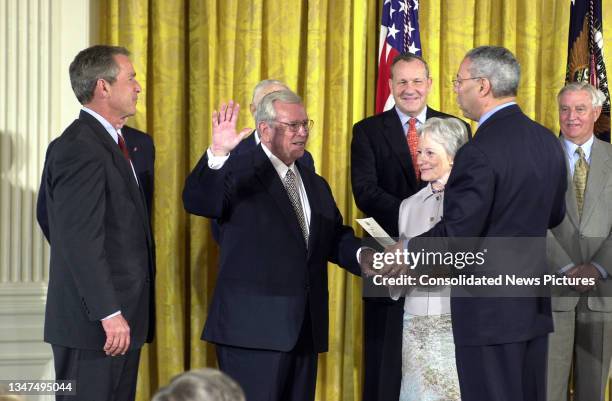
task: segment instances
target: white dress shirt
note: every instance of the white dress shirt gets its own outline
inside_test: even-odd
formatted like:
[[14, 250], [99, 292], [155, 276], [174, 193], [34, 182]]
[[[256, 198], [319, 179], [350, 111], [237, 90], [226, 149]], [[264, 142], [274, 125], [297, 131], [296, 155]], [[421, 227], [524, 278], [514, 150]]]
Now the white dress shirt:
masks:
[[[118, 147], [119, 140], [118, 142], [118, 135], [121, 135], [120, 129], [116, 129], [103, 117], [94, 111], [86, 107], [83, 107], [82, 110], [86, 112], [100, 122], [112, 138]], [[138, 179], [132, 162], [130, 161], [130, 165], [135, 179], [137, 184], [139, 185]]]

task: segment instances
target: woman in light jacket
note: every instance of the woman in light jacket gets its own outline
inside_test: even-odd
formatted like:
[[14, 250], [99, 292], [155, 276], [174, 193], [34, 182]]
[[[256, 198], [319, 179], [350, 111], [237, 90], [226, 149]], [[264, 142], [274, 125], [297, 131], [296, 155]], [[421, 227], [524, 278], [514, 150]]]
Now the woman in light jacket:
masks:
[[[450, 312], [450, 287], [416, 287], [403, 288], [405, 296], [403, 330], [402, 359], [402, 377], [400, 401], [414, 401], [461, 400], [455, 362]], [[428, 182], [427, 186], [401, 203], [398, 222], [400, 236], [411, 238], [428, 230], [442, 218], [443, 212], [444, 188], [450, 174], [456, 152], [468, 139], [466, 127], [462, 122], [454, 118], [430, 118], [420, 127], [417, 164], [420, 172], [420, 180]]]

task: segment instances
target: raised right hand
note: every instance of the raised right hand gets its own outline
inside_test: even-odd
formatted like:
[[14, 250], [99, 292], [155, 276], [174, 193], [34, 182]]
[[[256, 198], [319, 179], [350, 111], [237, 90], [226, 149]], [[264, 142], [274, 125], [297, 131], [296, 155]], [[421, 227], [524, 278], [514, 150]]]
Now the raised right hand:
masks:
[[224, 156], [230, 153], [238, 144], [251, 130], [250, 128], [245, 128], [239, 133], [236, 132], [236, 125], [239, 113], [239, 105], [230, 100], [228, 104], [221, 104], [219, 113], [214, 109], [212, 116], [212, 143], [211, 150], [215, 156]]

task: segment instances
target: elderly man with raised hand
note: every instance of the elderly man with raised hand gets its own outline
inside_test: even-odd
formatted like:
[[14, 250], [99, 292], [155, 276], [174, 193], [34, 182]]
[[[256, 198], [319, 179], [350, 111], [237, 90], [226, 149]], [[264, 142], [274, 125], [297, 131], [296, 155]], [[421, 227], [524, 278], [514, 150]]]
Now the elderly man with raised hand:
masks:
[[[272, 92], [283, 90], [290, 90], [288, 86], [282, 81], [274, 79], [266, 79], [257, 83], [253, 90], [252, 100], [249, 106], [249, 110], [253, 118], [253, 121], [256, 121], [256, 115], [257, 109], [263, 97]], [[243, 140], [233, 149], [232, 154], [237, 154], [255, 149], [261, 141], [261, 136], [255, 128], [251, 134]], [[305, 166], [315, 170], [314, 162], [310, 153], [306, 150], [301, 158], [301, 159]]]
[[228, 156], [248, 130], [237, 133], [235, 127], [239, 106], [231, 103], [213, 114], [213, 142], [187, 179], [183, 195], [184, 205], [188, 212], [220, 220], [223, 233], [220, 240], [220, 265], [218, 277], [202, 338], [215, 344], [220, 369], [236, 380], [242, 386], [249, 401], [314, 401], [318, 353], [328, 351], [328, 290], [327, 261], [333, 262], [359, 276], [361, 270], [356, 256], [360, 243], [349, 226], [344, 226], [328, 183], [301, 161], [313, 122], [309, 119], [301, 99], [291, 91], [283, 90], [270, 93], [264, 97], [256, 113], [257, 129], [261, 136], [261, 143], [255, 150], [232, 157]]
[[[257, 109], [263, 97], [272, 92], [283, 90], [290, 90], [284, 82], [273, 79], [265, 79], [256, 84], [253, 90], [252, 100], [249, 106], [249, 109], [255, 123]], [[254, 150], [258, 146], [261, 141], [260, 133], [255, 128], [250, 135], [239, 142], [237, 146], [232, 150], [231, 155], [236, 155]], [[300, 162], [306, 167], [315, 171], [315, 165], [311, 154], [306, 149], [300, 158]], [[211, 220], [211, 226], [212, 236], [217, 243], [220, 243], [221, 230], [218, 220]]]
[[559, 119], [562, 134], [561, 143], [565, 151], [568, 168], [568, 180], [570, 184], [565, 196], [567, 212], [562, 224], [551, 230], [549, 237], [549, 261], [554, 272], [573, 278], [591, 279], [594, 285], [577, 285], [573, 287], [554, 287], [552, 303], [555, 331], [550, 336], [548, 364], [548, 401], [568, 401], [569, 372], [573, 372], [574, 400], [603, 401], [612, 355], [612, 282], [608, 279], [612, 271], [612, 241], [610, 237], [612, 230], [612, 145], [594, 137], [594, 126], [601, 112], [606, 95], [587, 83], [571, 83], [562, 88], [558, 95]]
[[[567, 187], [564, 155], [557, 139], [550, 131], [527, 117], [515, 102], [520, 76], [520, 66], [513, 54], [503, 47], [484, 46], [469, 50], [460, 66], [454, 85], [459, 105], [465, 116], [480, 123], [474, 139], [461, 148], [454, 159], [454, 165], [445, 189], [444, 218], [431, 229], [410, 241], [410, 246], [419, 249], [419, 237], [546, 237], [547, 229], [559, 225], [565, 214], [564, 194]], [[456, 297], [454, 290], [451, 299], [451, 311], [457, 367], [462, 401], [546, 401], [546, 357], [548, 346], [548, 334], [553, 330], [550, 297]], [[534, 261], [531, 267], [533, 274], [542, 275], [547, 272], [544, 248], [541, 255], [530, 255]]]

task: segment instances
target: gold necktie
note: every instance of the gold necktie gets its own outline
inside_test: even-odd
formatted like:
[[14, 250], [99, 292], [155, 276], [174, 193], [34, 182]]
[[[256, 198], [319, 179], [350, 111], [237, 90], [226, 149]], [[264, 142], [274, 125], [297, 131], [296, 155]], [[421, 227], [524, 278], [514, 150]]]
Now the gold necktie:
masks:
[[574, 171], [573, 182], [576, 196], [578, 211], [581, 216], [582, 212], [584, 203], [584, 197], [588, 176], [589, 166], [586, 160], [584, 152], [579, 146], [574, 153], [578, 153], [579, 159], [575, 163], [574, 167]]

